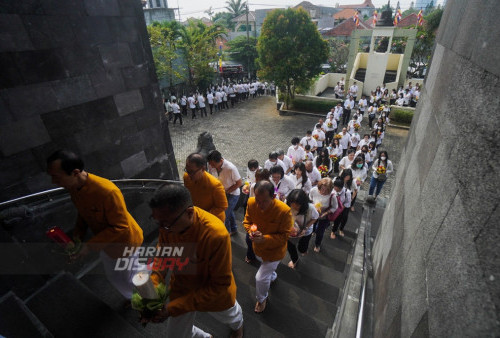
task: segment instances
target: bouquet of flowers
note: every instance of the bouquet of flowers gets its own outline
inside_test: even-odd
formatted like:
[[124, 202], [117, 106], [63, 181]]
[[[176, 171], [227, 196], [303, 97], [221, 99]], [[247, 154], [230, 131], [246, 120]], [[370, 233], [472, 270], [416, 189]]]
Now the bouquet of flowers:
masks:
[[354, 123], [353, 127], [354, 127], [355, 130], [359, 130], [360, 126], [360, 124], [358, 123]]
[[316, 140], [320, 139], [319, 138], [319, 135], [315, 134], [314, 136], [313, 134], [313, 138]]
[[318, 168], [319, 171], [322, 177], [326, 177], [328, 174], [328, 169], [326, 165], [320, 165]]
[[330, 156], [329, 154], [330, 159], [334, 162], [338, 161], [338, 157], [332, 154]]
[[376, 172], [379, 174], [385, 174], [386, 172], [386, 168], [384, 166], [380, 165], [379, 167], [378, 165]]
[[384, 107], [382, 106], [381, 105], [378, 109], [379, 112], [383, 111]]
[[318, 211], [319, 213], [321, 210], [322, 204], [319, 202], [318, 202], [314, 205], [315, 207]]
[[327, 125], [328, 128], [332, 128], [333, 126], [334, 125], [330, 122], [328, 122]]
[[334, 137], [334, 139], [338, 139], [338, 140], [342, 139], [343, 135], [342, 137], [342, 134], [336, 134]]

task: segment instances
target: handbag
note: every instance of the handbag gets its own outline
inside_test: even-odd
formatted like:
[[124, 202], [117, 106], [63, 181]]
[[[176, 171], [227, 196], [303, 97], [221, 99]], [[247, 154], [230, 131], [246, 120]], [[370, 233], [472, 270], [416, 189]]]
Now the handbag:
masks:
[[[338, 204], [338, 206], [336, 210], [332, 213], [329, 213], [327, 217], [330, 222], [335, 221], [342, 212], [344, 209], [344, 207], [340, 199], [340, 196], [336, 196]], [[331, 204], [332, 194], [330, 197], [329, 210], [331, 206]]]
[[378, 174], [377, 180], [382, 182], [386, 181], [387, 177], [387, 175], [385, 174]]

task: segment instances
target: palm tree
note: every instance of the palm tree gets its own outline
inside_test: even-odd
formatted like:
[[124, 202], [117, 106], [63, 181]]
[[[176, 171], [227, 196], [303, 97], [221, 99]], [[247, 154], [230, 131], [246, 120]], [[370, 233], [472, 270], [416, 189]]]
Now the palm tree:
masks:
[[241, 0], [229, 0], [225, 2], [227, 4], [226, 8], [229, 12], [233, 18], [245, 13], [246, 11], [247, 4]]

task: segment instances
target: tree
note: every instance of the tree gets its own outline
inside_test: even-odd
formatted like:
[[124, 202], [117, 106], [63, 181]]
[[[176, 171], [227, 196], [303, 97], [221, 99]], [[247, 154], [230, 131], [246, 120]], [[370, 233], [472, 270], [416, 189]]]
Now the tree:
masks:
[[174, 65], [174, 61], [179, 57], [177, 49], [181, 37], [180, 30], [180, 25], [175, 21], [161, 23], [155, 22], [151, 25], [147, 27], [150, 42], [157, 76], [160, 79], [165, 78], [169, 78], [169, 85], [172, 86], [174, 82], [174, 78], [178, 79], [182, 79], [182, 67]]
[[246, 66], [248, 62], [250, 68], [249, 70], [251, 74], [254, 74], [256, 70], [258, 65], [256, 61], [258, 56], [257, 47], [257, 40], [254, 36], [249, 38], [248, 43], [246, 36], [239, 36], [228, 43], [230, 50], [232, 59], [241, 63]]
[[305, 10], [301, 8], [295, 9], [290, 8], [285, 10], [277, 9], [268, 13], [262, 27], [261, 34], [258, 41], [257, 48], [259, 56], [258, 61], [261, 68], [258, 73], [260, 77], [274, 81], [280, 90], [285, 93], [285, 101], [288, 108], [289, 100], [294, 98], [297, 88], [306, 88], [310, 86], [312, 79], [322, 71], [321, 66], [328, 58], [328, 43], [322, 39], [315, 25]]
[[241, 0], [230, 0], [226, 1], [226, 5], [227, 4], [226, 8], [233, 18], [237, 17], [246, 12], [246, 4]]
[[213, 16], [212, 20], [213, 22], [222, 26], [228, 29], [228, 30], [233, 31], [235, 27], [235, 24], [232, 20], [233, 18], [231, 14], [227, 12], [219, 12], [214, 15]]
[[435, 33], [437, 30], [439, 26], [442, 17], [443, 11], [443, 9], [436, 9], [424, 17], [426, 24], [425, 23], [426, 29], [429, 32]]
[[349, 51], [349, 44], [346, 44], [344, 40], [338, 39], [332, 39], [328, 41], [330, 54], [329, 63], [332, 68], [332, 72], [339, 73], [346, 73], [346, 66], [348, 61]]
[[206, 87], [211, 82], [213, 75], [213, 68], [208, 64], [217, 60], [217, 51], [216, 40], [225, 36], [225, 31], [223, 27], [217, 24], [210, 26], [205, 25], [201, 20], [190, 20], [187, 26], [183, 27], [181, 31], [182, 39], [181, 47], [183, 51], [189, 73], [188, 80], [189, 86], [193, 89], [196, 87]]

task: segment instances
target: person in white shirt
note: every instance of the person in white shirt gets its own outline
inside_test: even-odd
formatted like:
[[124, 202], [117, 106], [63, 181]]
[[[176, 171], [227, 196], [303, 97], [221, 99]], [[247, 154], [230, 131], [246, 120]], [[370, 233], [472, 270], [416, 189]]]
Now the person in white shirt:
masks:
[[368, 145], [370, 141], [369, 142], [370, 135], [368, 134], [364, 134], [363, 137], [363, 139], [361, 139], [358, 145], [358, 149], [359, 149], [364, 145], [368, 146]]
[[376, 142], [374, 141], [370, 141], [368, 145], [368, 152], [370, 156], [370, 161], [368, 164], [369, 168], [373, 164], [373, 160], [378, 157], [377, 156], [378, 151], [376, 147]]
[[[373, 171], [370, 183], [369, 196], [373, 196], [374, 191], [375, 193], [375, 199], [379, 195], [382, 188], [389, 174], [391, 174], [394, 170], [392, 162], [389, 160], [387, 151], [380, 151], [378, 158], [374, 162], [372, 168]], [[385, 174], [379, 174], [377, 170], [379, 166], [383, 166], [386, 170]]]
[[358, 87], [356, 83], [357, 82], [353, 82], [353, 84], [350, 88], [349, 90], [350, 94], [353, 98], [355, 100], [357, 99]]
[[392, 105], [396, 104], [396, 99], [397, 101], [398, 95], [396, 89], [393, 89], [390, 95], [390, 105]]
[[205, 99], [201, 93], [200, 93], [197, 98], [198, 103], [200, 112], [200, 116], [203, 117], [203, 112], [205, 115], [206, 118], [207, 116], [206, 106], [205, 103]]
[[289, 175], [284, 175], [283, 167], [279, 166], [274, 166], [270, 169], [271, 181], [275, 188], [276, 198], [282, 201], [284, 201], [290, 192], [295, 188], [295, 184]]
[[347, 128], [344, 127], [342, 130], [342, 134], [341, 132], [342, 137], [339, 141], [341, 146], [342, 146], [343, 152], [342, 156], [345, 156], [347, 152], [347, 151], [350, 147], [350, 138], [351, 138], [349, 133], [347, 133]]
[[279, 160], [278, 157], [278, 153], [276, 152], [270, 152], [268, 156], [268, 160], [266, 160], [264, 165], [264, 169], [270, 170], [273, 166], [278, 165], [282, 167], [285, 173], [287, 169], [287, 168], [283, 161]]
[[228, 95], [226, 91], [222, 91], [224, 92], [221, 92], [222, 96], [222, 104], [223, 108], [228, 109], [229, 109], [228, 100]]
[[319, 217], [315, 229], [316, 234], [314, 252], [320, 252], [320, 248], [326, 228], [329, 226], [330, 222], [328, 219], [328, 214], [334, 213], [338, 206], [337, 200], [335, 196], [332, 196], [333, 184], [331, 178], [324, 178], [319, 181], [318, 186], [312, 188], [309, 194], [309, 196], [319, 213]]
[[327, 173], [326, 175], [321, 173], [323, 178], [324, 177], [328, 176], [333, 170], [334, 169], [332, 160], [330, 159], [330, 155], [328, 150], [329, 149], [325, 148], [320, 151], [319, 151], [317, 156], [313, 159], [313, 163], [318, 170], [319, 172], [319, 167], [324, 165], [327, 169]]
[[321, 174], [318, 170], [314, 165], [312, 160], [308, 160], [307, 162], [306, 160], [305, 166], [307, 174], [311, 182], [312, 186], [316, 186], [321, 179]]
[[289, 195], [286, 202], [291, 209], [294, 222], [294, 229], [298, 227], [298, 233], [292, 232], [288, 240], [287, 247], [291, 260], [288, 264], [288, 267], [294, 269], [297, 265], [299, 258], [298, 251], [303, 256], [307, 254], [310, 238], [312, 237], [313, 225], [319, 217], [319, 214], [313, 204], [309, 202], [309, 197], [302, 189], [294, 189]]
[[355, 150], [355, 152], [360, 141], [360, 136], [356, 128], [353, 133], [351, 135], [351, 140], [350, 138], [351, 145], [351, 149]]
[[360, 123], [357, 114], [355, 114], [351, 120], [349, 122], [347, 126], [347, 131], [349, 134], [353, 134], [356, 128], [355, 124], [356, 125], [357, 124], [359, 125], [358, 129], [360, 127]]
[[258, 161], [254, 159], [252, 159], [248, 161], [247, 166], [247, 173], [244, 186], [243, 185], [242, 191], [243, 193], [248, 194], [249, 194], [251, 185], [257, 182], [255, 177], [257, 170], [262, 169], [259, 165]]
[[207, 160], [209, 164], [208, 169], [209, 173], [220, 180], [225, 189], [228, 202], [228, 207], [226, 210], [226, 215], [225, 224], [228, 231], [232, 234], [237, 234], [237, 227], [234, 213], [234, 209], [239, 199], [240, 192], [240, 188], [242, 185], [242, 179], [235, 165], [223, 158], [220, 152], [216, 150], [213, 150], [208, 153]]
[[368, 124], [370, 129], [372, 128], [372, 124], [374, 119], [376, 118], [376, 113], [378, 108], [376, 103], [368, 108], [368, 117], [369, 119]]
[[313, 128], [313, 132], [314, 130], [317, 126], [318, 123], [320, 125], [320, 129], [324, 132], [326, 132], [326, 125], [323, 119], [324, 118], [319, 118], [318, 122], [314, 124]]
[[315, 153], [314, 152], [318, 146], [316, 141], [312, 136], [312, 131], [308, 130], [306, 133], [306, 136], [301, 139], [300, 144], [303, 148], [304, 147], [307, 145], [311, 146], [311, 152]]
[[335, 107], [333, 108], [331, 108], [330, 112], [327, 113], [326, 118], [327, 119], [328, 119], [332, 116], [333, 117], [335, 111]]
[[217, 90], [215, 94], [215, 99], [216, 111], [221, 111], [222, 107], [222, 92], [221, 94], [220, 90]]
[[229, 94], [229, 96], [231, 103], [231, 107], [235, 107], [234, 106], [236, 99], [236, 94], [235, 89], [233, 85], [231, 85], [228, 90]]
[[344, 157], [340, 160], [339, 165], [340, 172], [341, 172], [345, 169], [350, 168], [355, 156], [355, 151], [351, 149], [350, 148], [347, 152], [347, 156]]
[[333, 114], [332, 114], [326, 119], [325, 123], [326, 127], [325, 138], [326, 145], [330, 145], [332, 142], [335, 132], [337, 128], [337, 123], [333, 116]]
[[365, 159], [366, 167], [368, 168], [371, 161], [371, 157], [369, 152], [368, 151], [368, 145], [364, 144], [355, 154], [355, 158], [356, 157], [361, 154], [363, 154]]
[[351, 110], [354, 108], [355, 102], [352, 96], [349, 97], [349, 98], [345, 100], [344, 105], [343, 121], [343, 125], [346, 125], [347, 123], [350, 119], [351, 114]]
[[285, 165], [286, 168], [285, 173], [287, 175], [291, 172], [294, 166], [294, 165], [291, 158], [289, 156], [285, 156], [284, 152], [282, 149], [278, 148], [276, 151], [278, 154], [278, 159], [282, 161]]
[[343, 86], [345, 85], [344, 77], [343, 76], [339, 82], [340, 85]]
[[317, 144], [317, 151], [319, 152], [323, 147], [324, 143], [326, 139], [326, 136], [323, 130], [322, 131], [322, 126], [319, 122], [317, 125], [316, 123], [316, 127], [312, 134], [312, 137], [316, 140]]
[[288, 148], [287, 155], [287, 156], [291, 158], [293, 164], [300, 162], [302, 162], [305, 157], [305, 153], [304, 149], [300, 146], [299, 147], [300, 139], [297, 137], [293, 137], [291, 141], [292, 145]]
[[343, 108], [341, 104], [342, 103], [338, 103], [336, 107], [335, 106], [334, 117], [335, 121], [336, 119], [337, 125], [339, 125], [341, 116], [343, 115]]
[[362, 95], [362, 97], [358, 102], [359, 112], [361, 115], [363, 117], [368, 105], [368, 103], [365, 95]]
[[405, 90], [403, 106], [409, 106], [409, 104], [411, 99], [411, 95], [412, 95], [409, 89], [407, 89]]
[[214, 97], [211, 91], [207, 93], [207, 99], [209, 106], [211, 116], [213, 114], [214, 98]]
[[292, 180], [294, 183], [294, 189], [302, 189], [306, 194], [310, 194], [309, 193], [312, 188], [312, 186], [311, 182], [308, 177], [307, 174], [304, 163], [296, 163], [294, 167], [294, 174], [289, 176]]
[[339, 82], [337, 82], [336, 86], [334, 88], [335, 97], [338, 98], [339, 98], [338, 93], [339, 92], [341, 87]]
[[185, 95], [184, 94], [180, 100], [180, 104], [182, 113], [184, 116], [187, 116], [187, 99]]
[[399, 97], [396, 101], [396, 105], [400, 106], [404, 106], [405, 101], [404, 96], [404, 95], [402, 92], [400, 95], [399, 93]]
[[[367, 171], [363, 157], [359, 156], [355, 157], [351, 165], [350, 169], [351, 169], [354, 180], [356, 187], [358, 193], [361, 188], [361, 186], [366, 179], [367, 177]], [[355, 196], [352, 200], [351, 205], [351, 211], [353, 212], [355, 211], [354, 206], [356, 198]]]
[[[338, 177], [333, 179], [334, 191], [336, 196], [338, 196], [343, 206], [351, 203], [351, 191], [344, 186], [344, 182], [342, 178]], [[348, 215], [348, 210], [346, 213], [346, 209], [349, 210], [349, 207], [344, 207], [341, 214], [335, 219], [330, 237], [332, 239], [336, 238], [335, 232], [336, 234], [337, 230], [340, 237], [344, 237], [343, 229], [347, 220], [347, 217], [342, 223], [343, 215]]]
[[176, 124], [177, 119], [179, 119], [181, 125], [183, 124], [182, 117], [182, 116], [179, 105], [178, 105], [176, 100], [173, 100], [173, 102], [171, 105], [173, 111], [174, 121], [173, 119], [173, 124]]
[[188, 97], [187, 101], [191, 110], [192, 114], [192, 119], [196, 119], [196, 101], [193, 94], [192, 94]]
[[343, 154], [342, 147], [339, 142], [339, 139], [334, 138], [332, 144], [332, 146], [330, 150], [330, 155], [332, 155], [336, 157], [338, 159], [335, 161], [332, 160], [334, 166], [334, 170], [335, 172], [339, 172], [339, 163], [341, 159]]

